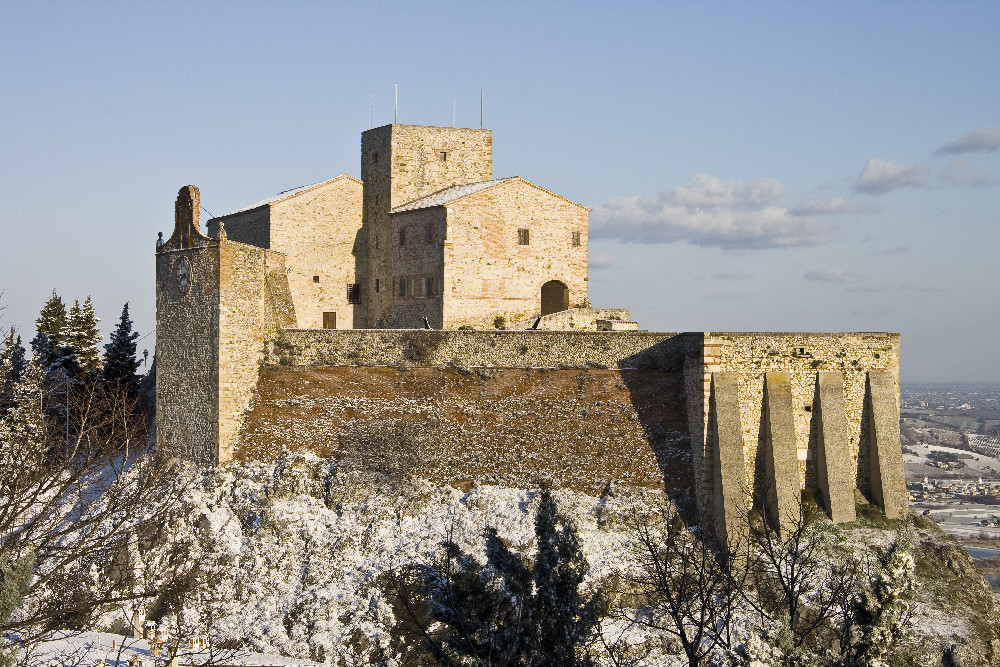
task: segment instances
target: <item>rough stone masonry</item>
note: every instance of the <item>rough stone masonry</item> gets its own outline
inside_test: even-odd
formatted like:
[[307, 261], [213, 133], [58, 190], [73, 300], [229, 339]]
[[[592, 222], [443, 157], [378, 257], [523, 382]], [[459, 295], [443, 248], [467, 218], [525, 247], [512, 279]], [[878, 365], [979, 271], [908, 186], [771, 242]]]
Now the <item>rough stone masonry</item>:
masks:
[[[735, 540], [753, 510], [780, 528], [796, 522], [802, 490], [811, 489], [835, 522], [853, 520], [855, 489], [893, 518], [906, 510], [898, 425], [899, 334], [887, 333], [640, 332], [625, 309], [591, 309], [587, 295], [587, 209], [519, 178], [492, 178], [492, 135], [486, 130], [391, 125], [363, 133], [361, 182], [347, 176], [297, 189], [210, 221], [207, 235], [199, 225], [199, 189], [187, 185], [177, 194], [173, 234], [156, 246], [157, 334], [157, 439], [160, 446], [209, 465], [268, 451], [258, 440], [267, 432], [318, 434], [314, 421], [326, 419], [328, 444], [282, 439], [282, 449], [318, 446], [349, 457], [353, 439], [385, 427], [388, 411], [419, 430], [436, 433], [423, 473], [443, 483], [471, 484], [484, 474], [486, 450], [497, 479], [544, 480], [554, 484], [649, 483], [690, 492], [721, 536]], [[404, 416], [392, 403], [424, 404], [433, 387], [465, 406], [445, 423], [420, 412]], [[534, 456], [519, 430], [518, 420], [558, 432], [575, 429], [560, 450]], [[382, 408], [326, 410], [315, 406], [345, 404], [360, 395], [378, 396]], [[498, 420], [514, 423], [506, 432], [517, 448], [494, 442]], [[501, 393], [510, 404], [502, 415], [495, 401]], [[621, 429], [607, 419], [629, 420], [635, 426]], [[596, 429], [615, 431], [614, 440], [601, 439]], [[407, 373], [420, 373], [421, 382], [410, 382]]]

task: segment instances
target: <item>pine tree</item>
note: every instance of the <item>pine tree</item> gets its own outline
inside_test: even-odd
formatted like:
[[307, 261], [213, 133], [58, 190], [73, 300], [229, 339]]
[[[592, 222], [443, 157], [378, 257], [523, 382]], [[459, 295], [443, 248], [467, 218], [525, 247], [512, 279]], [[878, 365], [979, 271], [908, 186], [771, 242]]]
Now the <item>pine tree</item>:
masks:
[[60, 356], [60, 349], [64, 342], [67, 325], [67, 315], [65, 305], [53, 289], [52, 296], [45, 304], [36, 322], [37, 335], [31, 342], [33, 355], [44, 368], [53, 364]]
[[70, 310], [67, 331], [67, 341], [75, 355], [81, 371], [89, 373], [99, 370], [100, 358], [98, 347], [100, 340], [100, 335], [98, 327], [99, 318], [96, 316], [90, 295], [81, 307], [76, 300]]
[[136, 344], [139, 334], [132, 330], [132, 322], [129, 316], [129, 305], [126, 301], [119, 322], [109, 338], [109, 342], [105, 346], [103, 377], [106, 381], [119, 384], [130, 391], [134, 391], [138, 384], [137, 369], [140, 364], [136, 357]]

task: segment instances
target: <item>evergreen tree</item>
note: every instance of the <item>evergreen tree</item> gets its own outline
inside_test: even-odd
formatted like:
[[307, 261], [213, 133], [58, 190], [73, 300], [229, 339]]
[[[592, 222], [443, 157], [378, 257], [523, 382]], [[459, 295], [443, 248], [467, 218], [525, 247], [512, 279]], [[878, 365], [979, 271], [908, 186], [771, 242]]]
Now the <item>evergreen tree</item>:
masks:
[[511, 550], [493, 528], [485, 531], [487, 561], [485, 567], [450, 541], [445, 543], [442, 557], [432, 566], [417, 569], [417, 593], [430, 607], [423, 618], [415, 612], [414, 600], [403, 600], [427, 650], [439, 664], [485, 667], [515, 666], [522, 667], [580, 667], [593, 664], [584, 647], [597, 619], [592, 606], [580, 593], [579, 588], [588, 569], [574, 525], [558, 514], [551, 491], [542, 490], [540, 506], [535, 519], [537, 553], [533, 564]]
[[103, 377], [108, 382], [117, 383], [131, 391], [136, 390], [139, 380], [135, 372], [140, 364], [136, 356], [136, 344], [139, 334], [132, 330], [132, 322], [129, 316], [129, 305], [127, 301], [123, 308], [119, 322], [109, 337], [109, 342], [105, 346]]
[[28, 366], [21, 338], [12, 327], [3, 344], [3, 348], [0, 352], [0, 415], [15, 406], [14, 400], [15, 391], [24, 376]]
[[558, 516], [556, 503], [549, 489], [543, 489], [535, 523], [537, 554], [533, 570], [535, 593], [534, 626], [537, 630], [533, 664], [554, 667], [573, 667], [587, 662], [579, 652], [590, 633], [595, 621], [595, 614], [578, 590], [589, 568], [582, 551], [575, 526]]
[[52, 296], [45, 304], [36, 322], [37, 334], [31, 343], [33, 355], [44, 368], [52, 365], [61, 356], [60, 349], [64, 342], [67, 325], [67, 315], [65, 305], [53, 289]]
[[100, 340], [100, 335], [98, 327], [99, 318], [96, 316], [90, 295], [81, 307], [76, 300], [70, 310], [66, 338], [75, 355], [81, 371], [89, 373], [99, 370], [100, 358], [98, 347]]

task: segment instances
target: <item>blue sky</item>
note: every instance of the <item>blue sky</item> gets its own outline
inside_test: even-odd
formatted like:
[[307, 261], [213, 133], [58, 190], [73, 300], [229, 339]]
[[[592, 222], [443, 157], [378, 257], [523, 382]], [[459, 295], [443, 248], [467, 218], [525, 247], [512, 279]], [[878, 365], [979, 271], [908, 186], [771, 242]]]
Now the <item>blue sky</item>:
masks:
[[177, 188], [196, 183], [206, 209], [220, 215], [286, 189], [360, 170], [360, 132], [369, 127], [369, 94], [373, 94], [375, 126], [393, 122], [393, 84], [399, 84], [399, 123], [451, 125], [453, 97], [459, 126], [479, 126], [479, 90], [485, 90], [485, 125], [494, 131], [494, 176], [518, 175], [591, 207], [591, 296], [596, 306], [627, 307], [644, 328], [659, 330], [900, 331], [903, 381], [1000, 381], [998, 266], [1000, 199], [1000, 2], [686, 3], [181, 3], [4, 3], [0, 26], [0, 225], [5, 241], [0, 267], [4, 326], [19, 325], [27, 340], [34, 336], [34, 318], [53, 288], [65, 299], [92, 297], [107, 331], [127, 300], [142, 334], [154, 328], [153, 253], [157, 231], [170, 232]]

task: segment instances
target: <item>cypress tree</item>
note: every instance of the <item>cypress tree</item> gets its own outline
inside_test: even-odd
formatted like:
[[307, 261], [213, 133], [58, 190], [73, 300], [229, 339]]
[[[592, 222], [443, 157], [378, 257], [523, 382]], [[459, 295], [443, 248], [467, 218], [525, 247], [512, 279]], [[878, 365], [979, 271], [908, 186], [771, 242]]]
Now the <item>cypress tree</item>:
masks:
[[139, 334], [132, 330], [132, 322], [129, 316], [129, 305], [126, 301], [119, 322], [109, 337], [109, 342], [105, 346], [103, 377], [105, 381], [118, 384], [133, 392], [136, 388], [138, 383], [136, 371], [140, 363], [136, 358], [136, 344]]

